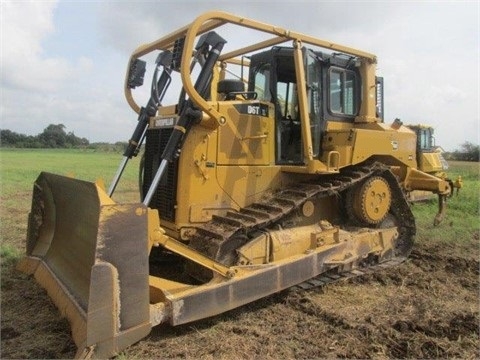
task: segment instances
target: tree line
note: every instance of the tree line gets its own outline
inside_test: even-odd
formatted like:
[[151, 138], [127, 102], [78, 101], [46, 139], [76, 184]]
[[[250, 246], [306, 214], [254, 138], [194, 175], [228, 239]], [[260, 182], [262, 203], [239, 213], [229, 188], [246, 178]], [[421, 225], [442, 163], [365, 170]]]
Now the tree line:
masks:
[[476, 161], [476, 162], [480, 161], [480, 146], [467, 141], [461, 145], [459, 150], [456, 150], [452, 152], [448, 152], [444, 155], [447, 160], [470, 161]]
[[90, 144], [88, 140], [89, 139], [77, 137], [73, 132], [65, 132], [66, 127], [62, 124], [49, 124], [43, 131], [43, 132], [35, 136], [20, 134], [7, 129], [0, 129], [0, 145], [3, 147], [30, 148], [71, 148], [86, 147]]

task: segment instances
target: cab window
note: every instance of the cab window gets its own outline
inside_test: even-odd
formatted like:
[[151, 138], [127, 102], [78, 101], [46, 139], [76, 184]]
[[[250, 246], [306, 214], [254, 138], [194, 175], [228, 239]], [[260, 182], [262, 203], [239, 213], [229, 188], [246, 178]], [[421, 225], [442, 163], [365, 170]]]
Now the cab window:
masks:
[[424, 129], [420, 131], [420, 139], [419, 137], [420, 143], [420, 148], [423, 150], [430, 150], [432, 147], [432, 134], [430, 130], [428, 129]]
[[330, 87], [329, 96], [329, 109], [332, 114], [350, 115], [352, 116], [357, 114], [358, 108], [356, 91], [357, 87], [357, 80], [356, 75], [353, 71], [336, 68], [331, 68], [329, 72], [329, 83]]
[[257, 99], [262, 101], [271, 101], [270, 84], [270, 64], [264, 63], [255, 71], [254, 87], [253, 91], [257, 92]]

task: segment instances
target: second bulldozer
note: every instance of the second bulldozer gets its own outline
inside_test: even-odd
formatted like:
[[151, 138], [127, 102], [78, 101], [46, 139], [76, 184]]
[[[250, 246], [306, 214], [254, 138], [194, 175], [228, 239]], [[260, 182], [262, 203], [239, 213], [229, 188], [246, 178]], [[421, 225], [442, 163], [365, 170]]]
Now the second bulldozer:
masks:
[[[450, 197], [453, 196], [453, 190], [456, 189], [457, 196], [464, 183], [459, 175], [455, 181], [449, 179], [447, 174], [445, 171], [450, 167], [441, 152], [441, 148], [435, 144], [434, 130], [431, 126], [418, 124], [419, 125], [406, 125], [417, 134], [417, 160], [418, 168], [422, 171], [448, 181], [451, 189]], [[407, 199], [414, 202], [432, 199], [435, 194], [429, 191], [414, 190], [407, 192]], [[443, 202], [440, 198], [440, 204]]]
[[[147, 335], [153, 326], [163, 323], [177, 325], [212, 316], [293, 286], [309, 288], [401, 263], [412, 250], [416, 225], [404, 193], [424, 189], [440, 196], [439, 223], [445, 212], [445, 199], [452, 191], [449, 181], [419, 170], [415, 133], [399, 121], [384, 123], [383, 79], [376, 76], [376, 57], [372, 54], [271, 25], [221, 12], [207, 12], [182, 28], [137, 49], [130, 58], [125, 84], [126, 99], [138, 116], [138, 123], [108, 191], [93, 183], [42, 172], [35, 183], [28, 230], [27, 255], [18, 267], [35, 276], [72, 325], [72, 335], [78, 347], [77, 357], [111, 357]], [[121, 204], [114, 201], [114, 193], [128, 160], [137, 155], [145, 142], [140, 171], [140, 203]], [[147, 57], [152, 53], [156, 55], [149, 101], [141, 108], [131, 92], [143, 83]], [[231, 43], [253, 42], [235, 47], [222, 37], [223, 33], [235, 36]], [[167, 90], [177, 89], [173, 98]]]

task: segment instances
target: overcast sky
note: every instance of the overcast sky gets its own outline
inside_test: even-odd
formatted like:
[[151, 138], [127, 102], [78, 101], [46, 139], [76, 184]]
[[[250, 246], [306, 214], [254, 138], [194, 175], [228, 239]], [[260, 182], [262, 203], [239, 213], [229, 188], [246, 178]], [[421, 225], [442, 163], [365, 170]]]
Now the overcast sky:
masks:
[[[428, 123], [435, 127], [437, 144], [453, 151], [466, 141], [479, 144], [479, 15], [479, 1], [424, 2], [414, 1], [395, 2], [327, 1], [158, 1], [11, 1], [1, 0], [1, 79], [0, 128], [35, 136], [50, 124], [64, 124], [67, 131], [91, 141], [124, 141], [129, 139], [137, 118], [124, 99], [123, 84], [127, 62], [131, 53], [141, 44], [152, 41], [190, 22], [204, 11], [221, 10], [311, 35], [376, 54], [378, 58], [378, 73], [385, 79], [385, 109], [387, 123], [398, 117], [405, 123]], [[231, 37], [226, 39], [231, 45], [240, 40]], [[145, 84], [151, 83], [147, 76]]]

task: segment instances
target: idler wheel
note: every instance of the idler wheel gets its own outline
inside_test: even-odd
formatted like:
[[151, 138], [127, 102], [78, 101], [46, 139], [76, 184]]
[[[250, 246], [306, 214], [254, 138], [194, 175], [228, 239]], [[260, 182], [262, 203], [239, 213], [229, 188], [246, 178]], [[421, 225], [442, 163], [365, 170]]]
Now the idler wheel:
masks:
[[352, 190], [353, 192], [352, 207], [353, 215], [361, 222], [373, 225], [380, 223], [387, 215], [390, 209], [392, 196], [390, 188], [386, 180], [378, 175], [369, 179], [359, 186]]

